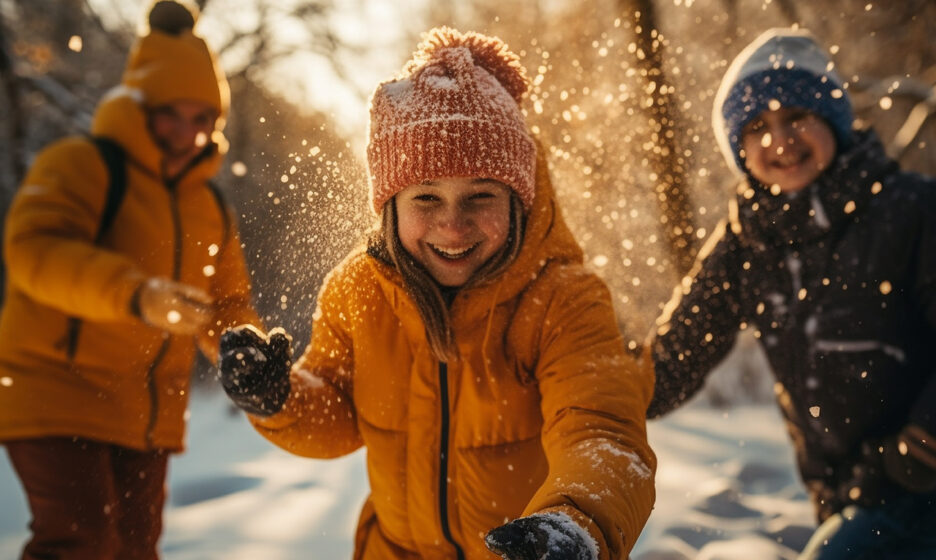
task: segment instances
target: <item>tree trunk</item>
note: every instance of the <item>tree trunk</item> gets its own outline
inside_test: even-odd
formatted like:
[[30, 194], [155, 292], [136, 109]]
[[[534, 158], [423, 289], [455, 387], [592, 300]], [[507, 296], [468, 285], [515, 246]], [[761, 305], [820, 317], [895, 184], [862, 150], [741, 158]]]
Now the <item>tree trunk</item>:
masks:
[[663, 62], [663, 45], [658, 34], [653, 0], [619, 0], [620, 9], [634, 24], [637, 47], [637, 63], [647, 81], [651, 102], [643, 104], [656, 135], [655, 142], [657, 146], [650, 155], [652, 169], [658, 179], [655, 189], [663, 227], [673, 265], [681, 276], [687, 273], [691, 267], [697, 251], [693, 220], [693, 205], [687, 189], [687, 175], [688, 163], [681, 153], [676, 138], [686, 128], [681, 125], [682, 118], [673, 95], [675, 89], [668, 83]]
[[5, 118], [7, 122], [6, 133], [10, 150], [7, 155], [9, 163], [9, 174], [0, 172], [0, 177], [6, 175], [11, 178], [10, 185], [4, 185], [3, 200], [7, 199], [7, 193], [12, 193], [16, 185], [22, 180], [25, 171], [23, 150], [26, 131], [22, 113], [19, 109], [20, 105], [20, 92], [7, 37], [6, 23], [0, 10], [0, 83], [2, 83], [3, 94], [6, 99]]

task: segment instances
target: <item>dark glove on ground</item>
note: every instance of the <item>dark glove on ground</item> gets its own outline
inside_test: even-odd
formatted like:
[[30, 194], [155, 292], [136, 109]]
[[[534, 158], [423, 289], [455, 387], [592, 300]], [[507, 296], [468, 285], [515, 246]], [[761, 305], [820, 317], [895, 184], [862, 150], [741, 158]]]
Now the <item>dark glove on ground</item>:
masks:
[[221, 383], [230, 399], [241, 409], [258, 416], [269, 416], [281, 410], [290, 393], [289, 373], [292, 363], [291, 339], [282, 328], [275, 328], [267, 335], [251, 325], [240, 325], [224, 332], [221, 337], [219, 364]]
[[485, 536], [485, 543], [491, 551], [501, 555], [505, 560], [597, 560], [596, 548], [587, 532], [566, 515], [562, 513], [545, 513], [519, 518], [492, 530]]

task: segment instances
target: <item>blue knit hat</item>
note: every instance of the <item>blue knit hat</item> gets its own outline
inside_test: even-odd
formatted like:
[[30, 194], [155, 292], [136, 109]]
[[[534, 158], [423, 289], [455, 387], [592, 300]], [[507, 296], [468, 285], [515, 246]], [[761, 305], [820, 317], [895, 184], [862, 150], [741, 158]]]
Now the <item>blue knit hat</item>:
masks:
[[744, 163], [740, 153], [741, 132], [745, 125], [777, 102], [783, 107], [798, 107], [814, 112], [823, 118], [834, 133], [839, 151], [846, 147], [850, 140], [853, 118], [852, 106], [841, 80], [833, 70], [834, 65], [808, 31], [785, 28], [775, 28], [765, 32], [745, 48], [731, 64], [724, 77], [715, 98], [713, 109], [713, 128], [720, 147], [727, 161], [740, 171], [744, 171]]

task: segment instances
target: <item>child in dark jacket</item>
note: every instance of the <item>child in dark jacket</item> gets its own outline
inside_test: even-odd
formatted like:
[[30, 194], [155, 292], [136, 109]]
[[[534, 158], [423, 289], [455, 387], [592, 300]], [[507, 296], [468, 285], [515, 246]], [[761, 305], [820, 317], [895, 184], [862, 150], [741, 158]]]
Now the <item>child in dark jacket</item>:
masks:
[[795, 447], [799, 470], [816, 506], [820, 527], [802, 555], [811, 559], [936, 557], [936, 548], [936, 357], [931, 350], [936, 336], [936, 189], [932, 179], [902, 171], [885, 153], [874, 131], [852, 131], [853, 115], [849, 99], [827, 56], [806, 32], [784, 29], [767, 31], [744, 50], [729, 68], [714, 102], [714, 129], [725, 158], [745, 176], [728, 214], [705, 245], [693, 270], [677, 290], [659, 320], [653, 347], [657, 380], [648, 415], [655, 418], [679, 406], [702, 387], [705, 377], [728, 353], [740, 328], [752, 327], [766, 352], [776, 379], [775, 391]]

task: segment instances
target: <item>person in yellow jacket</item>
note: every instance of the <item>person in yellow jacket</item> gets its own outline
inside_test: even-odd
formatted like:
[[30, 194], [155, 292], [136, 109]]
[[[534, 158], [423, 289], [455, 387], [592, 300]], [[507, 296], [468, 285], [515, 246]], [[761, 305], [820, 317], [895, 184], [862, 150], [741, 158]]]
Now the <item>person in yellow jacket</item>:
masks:
[[8, 279], [0, 323], [0, 439], [25, 490], [33, 519], [23, 558], [96, 559], [151, 559], [157, 557], [168, 453], [182, 450], [190, 375], [197, 346], [215, 358], [221, 332], [232, 325], [259, 320], [250, 304], [250, 288], [240, 242], [231, 219], [207, 182], [219, 169], [224, 142], [219, 126], [228, 106], [228, 86], [204, 40], [193, 34], [194, 14], [175, 2], [158, 2], [150, 13], [150, 31], [134, 45], [120, 86], [110, 92], [96, 108], [91, 133], [116, 143], [124, 150], [125, 191], [111, 223], [101, 232], [103, 211], [112, 181], [106, 164], [89, 138], [71, 137], [56, 142], [39, 152], [12, 204], [5, 223], [4, 250]]
[[583, 267], [583, 254], [560, 215], [542, 152], [528, 132], [519, 104], [529, 85], [518, 59], [499, 39], [439, 27], [429, 32], [399, 77], [379, 85], [372, 97], [368, 160], [373, 208], [381, 220], [371, 239], [329, 274], [318, 297], [311, 340], [303, 356], [292, 366], [289, 336], [279, 328], [267, 333], [247, 325], [225, 332], [221, 344], [221, 381], [232, 400], [246, 411], [259, 433], [295, 455], [334, 458], [365, 446], [371, 494], [363, 507], [355, 540], [355, 559], [619, 559], [628, 557], [654, 503], [655, 457], [647, 442], [644, 411], [652, 393], [653, 369], [626, 353], [605, 284]]

